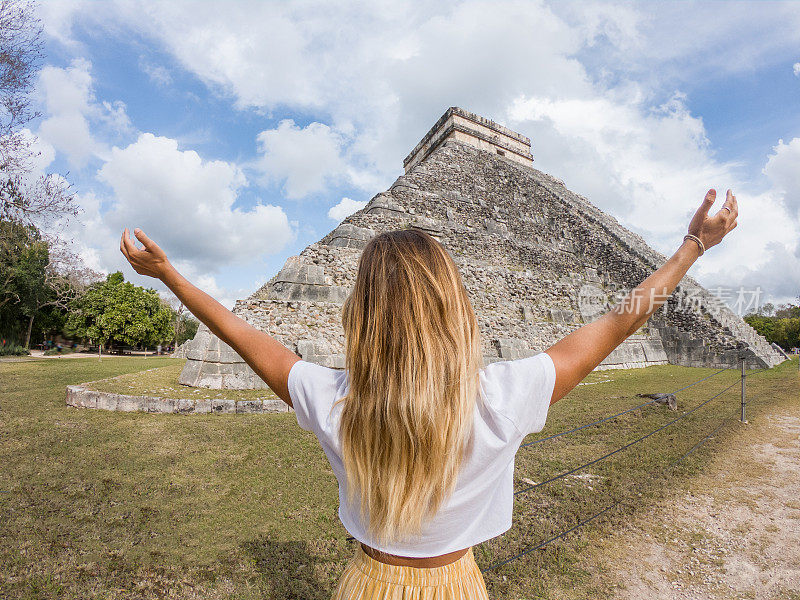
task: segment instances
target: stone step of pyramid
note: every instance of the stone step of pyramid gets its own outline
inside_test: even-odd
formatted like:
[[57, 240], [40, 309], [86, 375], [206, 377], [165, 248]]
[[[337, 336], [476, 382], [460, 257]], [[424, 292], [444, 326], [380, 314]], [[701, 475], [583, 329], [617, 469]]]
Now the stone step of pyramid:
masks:
[[[287, 260], [281, 271], [247, 299], [237, 301], [233, 312], [276, 338], [306, 360], [334, 368], [345, 368], [341, 307], [354, 282], [359, 254], [371, 237], [383, 231], [411, 227], [423, 229], [441, 242], [457, 263], [479, 320], [485, 363], [521, 358], [540, 352], [580, 326], [599, 317], [666, 261], [666, 257], [558, 180], [533, 168], [520, 144], [528, 139], [475, 115], [475, 129], [471, 134], [466, 110], [450, 109], [436, 126], [457, 117], [459, 126], [446, 135], [432, 128], [415, 151], [426, 154], [421, 158], [409, 155], [405, 174], [320, 240]], [[633, 368], [666, 363], [702, 367], [735, 367], [743, 355], [749, 368], [772, 366], [785, 359], [746, 323], [688, 275], [640, 330], [613, 351], [596, 369]], [[265, 385], [232, 349], [201, 325], [196, 337], [179, 350], [188, 359], [179, 381], [188, 385], [215, 388], [253, 388]]]

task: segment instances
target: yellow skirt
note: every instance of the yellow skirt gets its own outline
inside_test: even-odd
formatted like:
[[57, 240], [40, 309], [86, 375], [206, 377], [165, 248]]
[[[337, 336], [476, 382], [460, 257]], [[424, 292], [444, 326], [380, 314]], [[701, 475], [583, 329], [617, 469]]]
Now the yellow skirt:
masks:
[[439, 567], [427, 568], [387, 565], [376, 560], [366, 554], [358, 542], [355, 553], [344, 570], [332, 600], [488, 600], [488, 595], [482, 574], [474, 558], [472, 547], [460, 558], [452, 563]]

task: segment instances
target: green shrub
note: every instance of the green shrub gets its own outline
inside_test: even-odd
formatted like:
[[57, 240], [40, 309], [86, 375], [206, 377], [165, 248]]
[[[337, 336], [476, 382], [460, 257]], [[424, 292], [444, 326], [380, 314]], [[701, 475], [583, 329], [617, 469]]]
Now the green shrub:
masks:
[[19, 345], [13, 344], [9, 344], [4, 346], [0, 346], [0, 356], [23, 356], [31, 354], [27, 349]]

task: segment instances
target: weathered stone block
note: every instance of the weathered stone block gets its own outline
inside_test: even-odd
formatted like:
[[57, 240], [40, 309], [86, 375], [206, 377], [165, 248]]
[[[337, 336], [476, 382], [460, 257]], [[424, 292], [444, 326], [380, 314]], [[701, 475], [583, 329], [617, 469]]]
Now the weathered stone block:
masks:
[[178, 382], [184, 385], [196, 386], [197, 384], [202, 366], [202, 362], [199, 360], [187, 359], [187, 360], [179, 376]]
[[183, 414], [195, 414], [197, 411], [196, 402], [191, 399], [175, 399], [172, 403], [172, 412]]
[[288, 412], [289, 408], [286, 403], [279, 399], [268, 399], [263, 401], [262, 408], [264, 412]]
[[485, 226], [488, 234], [493, 236], [506, 237], [508, 236], [508, 228], [505, 223], [501, 223], [488, 217], [485, 221]]
[[82, 386], [76, 385], [69, 385], [66, 389], [66, 403], [67, 405], [79, 408], [96, 408], [97, 396]]
[[225, 399], [204, 400], [184, 399], [175, 399], [145, 396], [134, 396], [91, 390], [83, 386], [68, 386], [66, 397], [67, 405], [82, 408], [91, 408], [121, 411], [141, 411], [151, 413], [205, 414], [212, 412], [221, 413], [242, 413], [285, 412], [288, 406], [279, 399], [259, 400], [243, 400], [237, 401]]
[[534, 353], [527, 345], [524, 341], [518, 339], [506, 338], [499, 338], [494, 341], [500, 358], [504, 360], [514, 360], [534, 355]]
[[668, 359], [661, 340], [659, 339], [648, 339], [642, 342], [642, 346], [646, 361], [649, 363], [661, 362], [666, 363]]
[[276, 277], [275, 282], [299, 283], [304, 284], [324, 285], [325, 281], [324, 268], [318, 265], [306, 263], [301, 256], [291, 256]]
[[211, 412], [213, 413], [232, 414], [236, 412], [236, 403], [234, 400], [224, 399], [212, 399], [211, 402]]
[[258, 400], [236, 400], [235, 413], [258, 413], [262, 412], [262, 402]]
[[[394, 197], [389, 193], [382, 193], [375, 196], [364, 209], [366, 213], [393, 216], [399, 216], [404, 214], [405, 210], [401, 204], [396, 201]], [[359, 235], [349, 236], [352, 239], [364, 241], [368, 240], [371, 236], [364, 238]], [[350, 228], [359, 229], [351, 225], [347, 224]], [[343, 245], [341, 244], [335, 244], [331, 242], [332, 245]], [[374, 231], [369, 230], [374, 236]], [[334, 229], [334, 234], [337, 232]]]
[[551, 308], [549, 310], [550, 318], [555, 322], [564, 324], [573, 322], [575, 316], [573, 311], [567, 309], [559, 308]]
[[276, 282], [273, 287], [269, 296], [277, 299], [291, 301], [330, 302], [342, 303], [346, 298], [349, 290], [340, 286], [326, 285], [315, 285], [299, 283]]
[[255, 376], [254, 372], [244, 363], [240, 363], [236, 371], [229, 374], [225, 375], [223, 380], [222, 389], [244, 389], [253, 388], [253, 380]]

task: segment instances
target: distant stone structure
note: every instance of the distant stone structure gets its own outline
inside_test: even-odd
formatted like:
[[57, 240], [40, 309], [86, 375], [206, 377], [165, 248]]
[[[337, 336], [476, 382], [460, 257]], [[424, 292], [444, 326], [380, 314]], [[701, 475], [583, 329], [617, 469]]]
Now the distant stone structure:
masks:
[[[280, 272], [248, 298], [237, 302], [233, 311], [253, 325], [269, 333], [306, 360], [334, 368], [345, 367], [341, 306], [354, 282], [358, 257], [366, 242], [379, 232], [409, 227], [421, 228], [442, 242], [457, 263], [479, 320], [485, 362], [522, 358], [540, 352], [585, 323], [591, 322], [666, 261], [665, 257], [584, 198], [568, 190], [562, 182], [533, 168], [529, 139], [486, 119], [455, 107], [444, 114], [404, 161], [405, 174], [319, 241], [287, 260]], [[665, 304], [654, 313], [645, 325], [610, 354], [597, 369], [642, 367], [667, 363], [699, 367], [736, 367], [741, 355], [749, 368], [771, 367], [785, 360], [765, 339], [692, 278], [685, 276]], [[178, 349], [188, 359], [178, 381], [191, 386], [243, 389], [266, 387], [234, 351], [201, 325], [195, 338]]]

